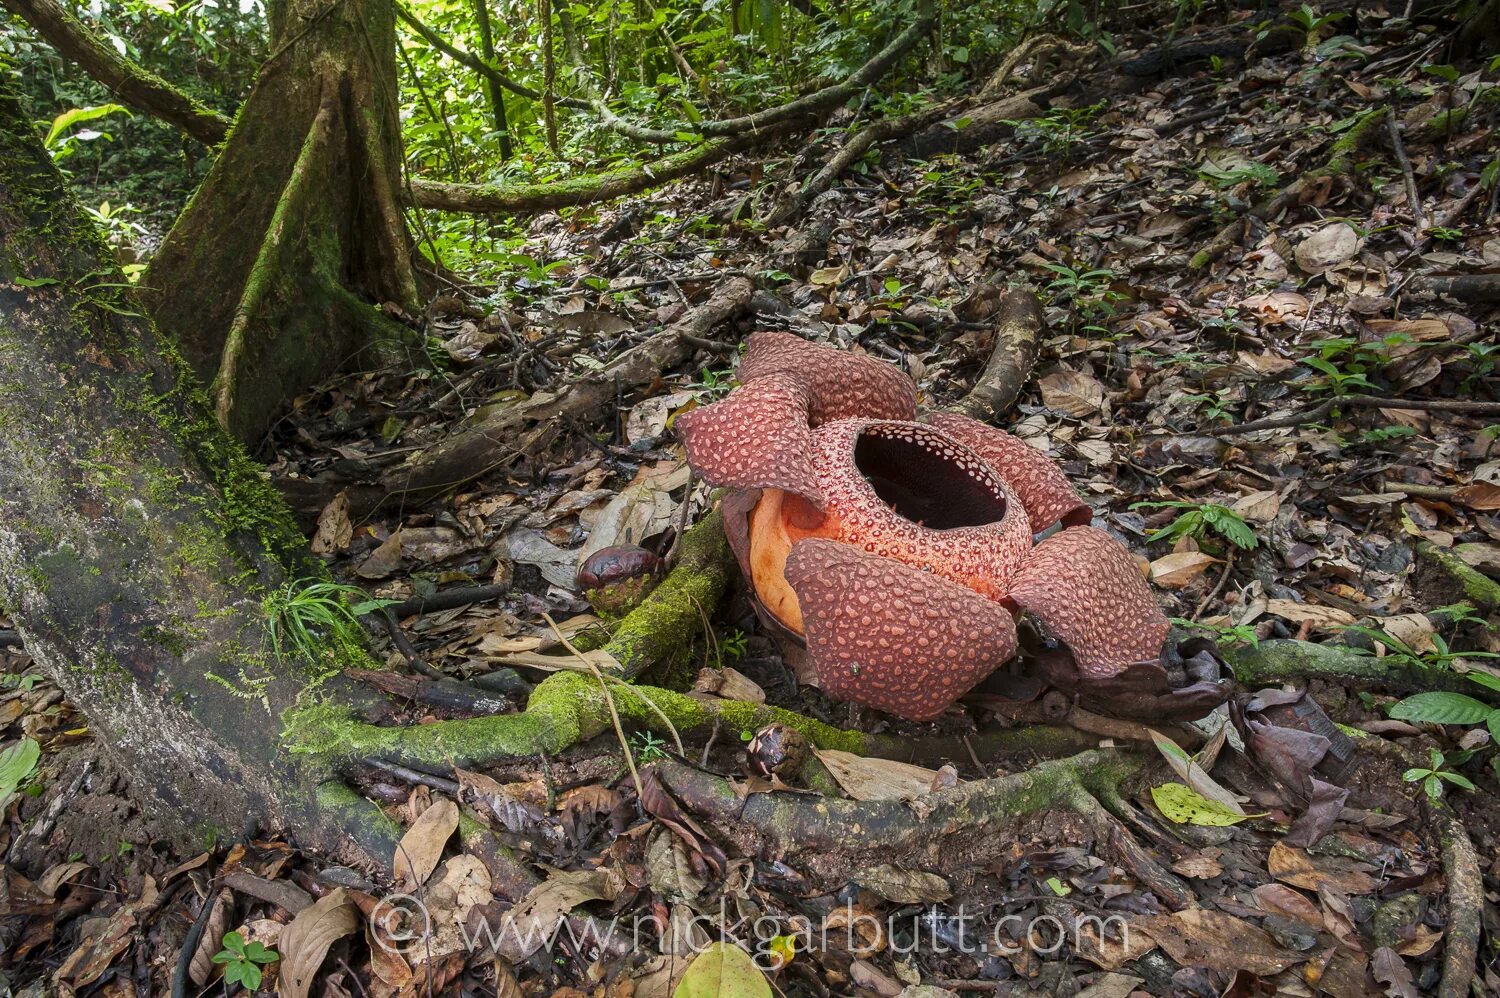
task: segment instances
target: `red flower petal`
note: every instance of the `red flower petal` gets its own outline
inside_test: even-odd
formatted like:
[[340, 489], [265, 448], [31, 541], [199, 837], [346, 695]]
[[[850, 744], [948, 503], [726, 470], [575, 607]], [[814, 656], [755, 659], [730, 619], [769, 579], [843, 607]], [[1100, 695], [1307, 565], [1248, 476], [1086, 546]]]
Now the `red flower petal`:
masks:
[[772, 374], [792, 375], [805, 389], [810, 402], [809, 419], [814, 426], [838, 419], [859, 417], [875, 419], [914, 420], [916, 392], [911, 378], [894, 365], [863, 355], [809, 342], [787, 332], [763, 331], [752, 334], [738, 372], [739, 380], [746, 384]]
[[1007, 609], [947, 580], [834, 541], [811, 539], [796, 543], [787, 562], [787, 576], [797, 593], [804, 617], [808, 650], [817, 670], [820, 687], [831, 697], [860, 703], [912, 720], [931, 720], [1014, 654], [1016, 646], [1015, 622]]
[[808, 424], [808, 397], [800, 382], [787, 374], [773, 373], [741, 386], [722, 401], [679, 415], [674, 425], [685, 446], [690, 465], [711, 484], [741, 489], [776, 488], [796, 493], [821, 507], [822, 499], [814, 468], [812, 432]]
[[1009, 484], [1026, 510], [1034, 533], [1039, 533], [1060, 521], [1066, 526], [1086, 526], [1092, 518], [1092, 509], [1082, 501], [1054, 462], [1013, 435], [966, 416], [954, 413], [933, 413], [927, 422], [975, 450]]
[[1062, 530], [1038, 544], [1014, 579], [1007, 600], [1036, 616], [1052, 634], [1069, 646], [1083, 682], [1113, 677], [1127, 671], [1132, 665], [1157, 662], [1171, 627], [1127, 549], [1104, 531], [1085, 526]]

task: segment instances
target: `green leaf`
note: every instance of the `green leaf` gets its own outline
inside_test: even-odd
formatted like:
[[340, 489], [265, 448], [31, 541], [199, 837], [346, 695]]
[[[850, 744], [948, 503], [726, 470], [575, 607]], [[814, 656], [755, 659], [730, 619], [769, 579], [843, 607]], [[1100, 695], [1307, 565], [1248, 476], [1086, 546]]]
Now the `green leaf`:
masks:
[[1174, 782], [1151, 788], [1153, 801], [1164, 816], [1176, 823], [1215, 827], [1225, 827], [1234, 825], [1251, 817], [1262, 817], [1264, 814], [1238, 815], [1223, 804], [1206, 798], [1184, 784]]
[[75, 125], [122, 111], [129, 117], [133, 116], [127, 108], [119, 104], [110, 103], [91, 107], [70, 109], [61, 113], [54, 119], [44, 140], [44, 145], [48, 150], [56, 148], [63, 132]]
[[34, 771], [40, 756], [40, 744], [33, 738], [23, 738], [0, 751], [0, 797], [9, 797]]
[[695, 958], [673, 994], [673, 998], [771, 998], [772, 991], [766, 979], [747, 953], [732, 945], [720, 942], [710, 945]]
[[1476, 672], [1471, 672], [1466, 674], [1470, 680], [1493, 691], [1500, 692], [1500, 677], [1495, 676], [1488, 673]]
[[1403, 773], [1403, 780], [1406, 782], [1415, 782], [1424, 779], [1432, 774], [1431, 770], [1420, 768], [1411, 768]]
[[1443, 779], [1466, 790], [1472, 791], [1476, 790], [1475, 785], [1466, 777], [1452, 771], [1437, 774]]
[[57, 285], [61, 283], [59, 280], [52, 278], [43, 278], [31, 279], [16, 277], [13, 282], [21, 287], [30, 288], [36, 288]]
[[1398, 720], [1419, 721], [1444, 724], [1476, 724], [1485, 720], [1493, 710], [1489, 705], [1467, 695], [1443, 691], [1432, 691], [1408, 697], [1393, 705], [1389, 711], [1389, 716]]

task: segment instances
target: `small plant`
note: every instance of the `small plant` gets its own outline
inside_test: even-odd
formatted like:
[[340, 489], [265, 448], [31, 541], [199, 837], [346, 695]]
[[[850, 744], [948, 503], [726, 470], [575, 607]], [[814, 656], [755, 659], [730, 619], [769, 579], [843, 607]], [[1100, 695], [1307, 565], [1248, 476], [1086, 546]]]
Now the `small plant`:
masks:
[[1466, 390], [1476, 387], [1478, 383], [1489, 377], [1494, 373], [1497, 357], [1500, 357], [1500, 344], [1490, 343], [1471, 343], [1465, 345], [1469, 355], [1470, 371], [1462, 384]]
[[1247, 550], [1255, 548], [1258, 542], [1253, 531], [1240, 515], [1229, 508], [1218, 504], [1181, 501], [1160, 501], [1132, 503], [1131, 509], [1173, 508], [1185, 511], [1166, 526], [1155, 531], [1148, 537], [1148, 541], [1166, 540], [1171, 542], [1186, 536], [1201, 541], [1211, 534], [1216, 535], [1235, 547]]
[[728, 394], [735, 384], [735, 371], [730, 368], [715, 369], [705, 368], [698, 381], [688, 384], [687, 389], [696, 393], [700, 402], [704, 404], [719, 400]]
[[1019, 141], [1039, 144], [1045, 156], [1067, 159], [1077, 145], [1091, 136], [1092, 132], [1085, 127], [1096, 116], [1106, 108], [1107, 102], [1102, 101], [1093, 105], [1077, 108], [1059, 108], [1051, 110], [1046, 116], [1038, 118], [1007, 120], [1003, 122], [1015, 129], [1015, 136]]
[[[1442, 636], [1437, 634], [1428, 635], [1434, 647], [1430, 651], [1418, 652], [1405, 642], [1381, 630], [1360, 625], [1350, 625], [1344, 629], [1346, 633], [1350, 632], [1363, 635], [1385, 646], [1390, 654], [1414, 664], [1434, 668], [1451, 669], [1454, 661], [1464, 658], [1477, 659], [1500, 659], [1500, 653], [1477, 651], [1453, 651]], [[1350, 648], [1357, 653], [1363, 650]]]
[[1447, 758], [1438, 748], [1430, 748], [1430, 767], [1417, 767], [1409, 769], [1403, 774], [1403, 779], [1408, 782], [1421, 783], [1429, 798], [1436, 800], [1443, 796], [1445, 781], [1468, 791], [1476, 790], [1475, 785], [1467, 778], [1446, 768], [1450, 764], [1458, 764], [1466, 760], [1471, 753], [1462, 752]]
[[643, 765], [652, 762], [668, 758], [665, 740], [657, 737], [649, 731], [639, 731], [631, 739], [631, 746], [632, 754], [638, 763]]
[[257, 941], [247, 943], [241, 933], [232, 930], [223, 937], [224, 948], [214, 955], [213, 962], [224, 965], [224, 979], [227, 984], [237, 984], [252, 992], [259, 990], [263, 977], [263, 966], [279, 961], [279, 954]]
[[1304, 3], [1300, 8], [1289, 15], [1289, 19], [1295, 27], [1304, 34], [1304, 52], [1310, 53], [1315, 51], [1324, 29], [1344, 19], [1348, 16], [1341, 12], [1324, 15], [1319, 14], [1316, 8]]
[[1210, 420], [1221, 420], [1228, 422], [1232, 420], [1231, 408], [1234, 404], [1233, 389], [1220, 389], [1211, 394], [1194, 394], [1183, 396], [1183, 400], [1193, 404], [1195, 408], [1201, 408], [1206, 418]]
[[1271, 187], [1280, 184], [1280, 174], [1274, 169], [1259, 163], [1252, 163], [1230, 169], [1222, 168], [1210, 163], [1198, 169], [1199, 176], [1212, 183], [1221, 190], [1247, 183], [1251, 184], [1252, 188]]
[[110, 103], [101, 105], [72, 109], [62, 112], [54, 118], [43, 140], [43, 144], [55, 160], [64, 159], [77, 151], [82, 143], [89, 142], [102, 138], [107, 141], [111, 138], [110, 134], [95, 129], [81, 128], [76, 131], [69, 131], [75, 126], [120, 112], [129, 117], [134, 116], [121, 104]]
[[265, 598], [263, 607], [269, 621], [268, 640], [278, 660], [291, 654], [309, 662], [321, 662], [327, 656], [361, 649], [363, 645], [359, 617], [394, 601], [368, 599], [366, 593], [357, 587], [311, 578], [303, 578], [289, 582]]
[[1054, 296], [1055, 301], [1064, 300], [1069, 301], [1082, 317], [1109, 317], [1115, 314], [1114, 303], [1125, 296], [1110, 288], [1117, 275], [1111, 268], [1098, 268], [1081, 270], [1062, 264], [1049, 263], [1044, 266], [1056, 276], [1045, 288]]
[[1438, 241], [1453, 242], [1458, 242], [1462, 240], [1465, 234], [1463, 229], [1443, 226], [1430, 226], [1425, 231]]
[[1414, 436], [1417, 432], [1413, 427], [1401, 425], [1393, 425], [1364, 430], [1360, 433], [1357, 442], [1361, 444], [1369, 444], [1382, 443], [1397, 439]]
[[1245, 624], [1230, 626], [1219, 626], [1196, 621], [1186, 618], [1172, 618], [1172, 623], [1181, 628], [1203, 632], [1212, 636], [1220, 646], [1245, 645], [1251, 648], [1258, 648], [1259, 640], [1253, 624]]
[[1325, 376], [1303, 385], [1306, 391], [1329, 391], [1336, 397], [1343, 397], [1356, 388], [1368, 391], [1378, 391], [1379, 387], [1367, 377], [1376, 373], [1389, 362], [1389, 349], [1408, 341], [1409, 337], [1403, 334], [1393, 334], [1378, 342], [1363, 342], [1351, 337], [1330, 338], [1310, 345], [1313, 351], [1299, 362], [1321, 373]]

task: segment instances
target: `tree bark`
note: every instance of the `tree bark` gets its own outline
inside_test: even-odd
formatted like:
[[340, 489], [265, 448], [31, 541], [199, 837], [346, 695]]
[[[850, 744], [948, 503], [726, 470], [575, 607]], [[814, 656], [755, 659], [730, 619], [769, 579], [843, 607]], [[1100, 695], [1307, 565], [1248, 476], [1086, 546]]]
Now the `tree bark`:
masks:
[[209, 387], [215, 413], [234, 435], [249, 442], [263, 433], [286, 399], [402, 335], [400, 326], [378, 310], [387, 303], [414, 312], [418, 294], [400, 202], [401, 146], [396, 98], [394, 11], [390, 0], [356, 0], [328, 7], [309, 0], [294, 0], [228, 140], [204, 183], [152, 259], [141, 285], [153, 317]]
[[0, 426], [0, 606], [14, 621], [31, 656], [83, 712], [95, 737], [128, 770], [149, 804], [184, 815], [190, 825], [238, 835], [248, 820], [265, 831], [295, 829], [306, 844], [363, 863], [387, 863], [388, 827], [375, 811], [334, 780], [334, 773], [317, 756], [289, 754], [280, 738], [286, 715], [336, 679], [332, 663], [278, 657], [268, 651], [265, 597], [288, 579], [314, 571], [302, 534], [259, 470], [213, 418], [199, 384], [168, 340], [145, 318], [94, 228], [67, 190], [13, 93], [0, 89]]

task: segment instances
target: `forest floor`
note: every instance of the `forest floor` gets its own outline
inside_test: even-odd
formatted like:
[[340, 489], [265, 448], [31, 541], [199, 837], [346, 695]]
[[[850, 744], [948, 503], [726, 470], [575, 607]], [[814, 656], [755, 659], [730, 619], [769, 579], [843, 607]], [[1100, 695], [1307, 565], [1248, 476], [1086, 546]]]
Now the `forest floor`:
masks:
[[[1042, 354], [1008, 427], [1057, 460], [1105, 526], [1143, 556], [1168, 614], [1233, 646], [1291, 636], [1492, 675], [1500, 634], [1473, 614], [1431, 613], [1454, 595], [1418, 586], [1418, 547], [1448, 549], [1482, 572], [1500, 574], [1500, 422], [1455, 410], [1452, 400], [1495, 401], [1500, 257], [1495, 171], [1496, 70], [1483, 63], [1446, 64], [1440, 42], [1366, 18], [1327, 28], [1323, 46], [1241, 60], [1215, 55], [1150, 77], [1104, 73], [1064, 51], [1034, 77], [1073, 75], [1070, 102], [957, 156], [935, 152], [942, 130], [876, 147], [788, 225], [770, 229], [726, 219], [760, 214], [848, 135], [840, 120], [811, 142], [618, 204], [533, 219], [519, 270], [499, 288], [454, 283], [422, 316], [430, 354], [329, 385], [300, 399], [259, 454], [278, 481], [335, 482], [307, 516], [335, 576], [390, 601], [472, 584], [504, 584], [504, 596], [401, 621], [421, 657], [451, 676], [475, 678], [507, 667], [534, 681], [537, 654], [592, 622], [574, 575], [588, 552], [648, 537], [705, 511], [711, 492], [689, 477], [671, 418], [726, 393], [747, 331], [777, 328], [899, 363], [934, 409], [963, 397], [990, 355], [994, 286], [1031, 285], [1046, 305]], [[797, 862], [748, 852], [656, 802], [646, 809], [613, 733], [561, 755], [441, 778], [371, 769], [361, 789], [405, 825], [422, 901], [444, 918], [498, 917], [509, 905], [474, 893], [472, 864], [451, 841], [461, 799], [547, 873], [543, 906], [588, 913], [640, 931], [628, 958], [602, 958], [568, 942], [505, 952], [383, 948], [361, 919], [322, 933], [297, 916], [338, 885], [371, 904], [392, 890], [280, 840], [225, 843], [199, 853], [152, 839], [158, 828], [118, 797], [108, 761], [89, 762], [83, 720], [10, 649], [0, 722], [43, 743], [41, 768], [4, 827], [3, 963], [15, 993], [164, 994], [205, 894], [216, 891], [186, 993], [221, 993], [212, 959], [230, 929], [280, 952], [262, 986], [296, 962], [325, 968], [314, 995], [668, 995], [699, 948], [731, 932], [780, 965], [770, 975], [782, 994], [893, 996], [918, 983], [969, 993], [1412, 995], [1437, 992], [1450, 909], [1441, 843], [1424, 821], [1407, 756], [1429, 764], [1478, 853], [1483, 927], [1475, 985], [1500, 994], [1500, 794], [1491, 729], [1390, 719], [1386, 708], [1410, 690], [1312, 686], [1333, 720], [1368, 735], [1338, 823], [1310, 850], [1282, 842], [1293, 807], [1221, 734], [1191, 785], [1237, 799], [1253, 817], [1217, 827], [1168, 819], [1148, 780], [1134, 789], [1135, 831], [1149, 853], [1190, 887], [1194, 904], [1177, 913], [1079, 819], [1034, 820], [981, 863], [944, 876], [888, 865], [832, 886]], [[435, 502], [351, 516], [337, 489], [423, 451], [478, 417], [563, 386], [670, 323], [737, 274], [758, 284], [750, 313], [695, 340], [691, 359], [635, 393], [605, 426], [565, 421], [511, 461]], [[693, 650], [693, 667], [735, 670], [731, 697], [761, 699], [847, 728], [960, 736], [1013, 721], [999, 698], [981, 695], [931, 726], [895, 722], [799, 688], [737, 593]], [[969, 753], [936, 770], [823, 754], [843, 795], [861, 801], [1025, 770], [1036, 756]], [[749, 730], [686, 746], [686, 760], [743, 782]], [[626, 740], [635, 764], [678, 754], [669, 740], [632, 732]], [[1446, 298], [1442, 274], [1490, 275]], [[410, 702], [407, 721], [452, 714]], [[374, 644], [399, 669], [404, 658], [374, 630]], [[1084, 914], [1113, 927], [1074, 932]], [[1024, 92], [1026, 62], [1004, 92]], [[757, 994], [725, 985], [691, 994]]]

